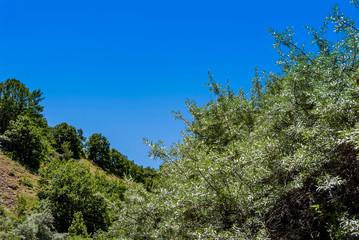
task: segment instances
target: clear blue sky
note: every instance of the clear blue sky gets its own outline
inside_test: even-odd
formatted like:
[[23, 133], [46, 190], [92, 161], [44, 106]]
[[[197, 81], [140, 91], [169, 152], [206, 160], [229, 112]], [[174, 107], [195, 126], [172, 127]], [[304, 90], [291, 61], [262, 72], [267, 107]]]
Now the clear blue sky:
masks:
[[[83, 129], [86, 136], [96, 133], [101, 133], [109, 139], [112, 147], [117, 149], [138, 164], [157, 168], [160, 163], [148, 158], [147, 153], [148, 149], [142, 144], [141, 138], [145, 137], [154, 140], [163, 139], [167, 145], [180, 140], [180, 131], [184, 129], [184, 125], [171, 117], [170, 110], [185, 110], [185, 98], [191, 98], [202, 104], [212, 98], [204, 84], [207, 82], [207, 70], [211, 71], [220, 83], [230, 79], [233, 90], [243, 87], [247, 92], [256, 64], [260, 70], [276, 71], [275, 62], [278, 56], [272, 48], [273, 41], [267, 31], [268, 27], [281, 30], [292, 25], [297, 33], [298, 42], [307, 42], [304, 25], [319, 26], [335, 1], [327, 0], [310, 0], [294, 1], [274, 0], [244, 1], [234, 0], [208, 1], [184, 0], [180, 1], [62, 0], [0, 0], [0, 71], [1, 81], [11, 78], [19, 79], [31, 89], [41, 89], [44, 93], [45, 116], [51, 126], [64, 122]], [[341, 6], [354, 16], [355, 10], [348, 10], [349, 1], [339, 0]]]

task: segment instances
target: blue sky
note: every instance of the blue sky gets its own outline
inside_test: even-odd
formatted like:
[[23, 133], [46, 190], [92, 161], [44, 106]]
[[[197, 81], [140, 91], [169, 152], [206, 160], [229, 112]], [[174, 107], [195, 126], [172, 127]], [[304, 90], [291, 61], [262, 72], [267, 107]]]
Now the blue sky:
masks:
[[[117, 149], [138, 164], [157, 168], [160, 163], [148, 158], [147, 153], [148, 149], [142, 144], [141, 138], [164, 140], [167, 145], [180, 140], [180, 131], [184, 129], [184, 125], [172, 117], [170, 110], [186, 110], [184, 102], [188, 98], [196, 100], [199, 104], [203, 104], [212, 98], [204, 84], [208, 82], [207, 71], [211, 71], [219, 82], [224, 82], [229, 79], [234, 90], [243, 87], [247, 92], [256, 65], [260, 70], [277, 71], [275, 64], [278, 55], [272, 48], [273, 41], [268, 32], [269, 27], [280, 30], [292, 25], [297, 34], [296, 38], [299, 43], [308, 43], [307, 35], [303, 27], [307, 25], [319, 27], [335, 1], [323, 0], [286, 1], [282, 0], [262, 1], [190, 1], [186, 0], [180, 1], [62, 0], [0, 0], [0, 71], [1, 81], [11, 78], [19, 79], [31, 89], [41, 89], [44, 93], [45, 116], [51, 126], [64, 122], [83, 129], [86, 136], [96, 133], [101, 133], [109, 139], [112, 147]], [[348, 9], [349, 1], [338, 1], [341, 7], [351, 15], [355, 16], [355, 9]]]

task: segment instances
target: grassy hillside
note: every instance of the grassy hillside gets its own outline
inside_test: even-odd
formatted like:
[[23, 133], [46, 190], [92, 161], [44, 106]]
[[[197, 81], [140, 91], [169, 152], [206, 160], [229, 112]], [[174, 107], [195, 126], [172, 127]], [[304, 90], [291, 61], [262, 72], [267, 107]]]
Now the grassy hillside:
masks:
[[[0, 152], [0, 205], [4, 206], [10, 210], [14, 210], [18, 203], [18, 197], [23, 196], [29, 199], [36, 201], [38, 200], [37, 194], [40, 189], [38, 182], [40, 178], [37, 174], [29, 170], [18, 162], [14, 161], [8, 157], [2, 152]], [[87, 166], [92, 174], [98, 173], [105, 175], [110, 180], [114, 180], [121, 181], [121, 179], [112, 174], [108, 174], [101, 168], [93, 164], [93, 162], [86, 159], [82, 159], [78, 161]]]
[[[66, 160], [55, 159], [43, 163], [36, 173], [31, 171], [19, 163], [6, 156], [0, 151], [0, 239], [9, 239], [13, 240], [24, 239], [71, 239], [67, 233], [71, 227], [70, 236], [90, 236], [94, 231], [107, 229], [113, 217], [113, 209], [115, 201], [123, 199], [123, 193], [125, 189], [123, 182], [120, 178], [106, 172], [91, 161], [84, 159], [76, 160], [72, 159]], [[77, 228], [82, 225], [81, 231]], [[72, 220], [75, 215], [76, 220]]]
[[25, 196], [26, 198], [36, 200], [37, 198], [36, 194], [39, 188], [38, 183], [39, 177], [31, 172], [23, 166], [7, 157], [0, 151], [0, 204], [4, 206], [9, 209], [13, 210], [17, 204], [19, 196]]

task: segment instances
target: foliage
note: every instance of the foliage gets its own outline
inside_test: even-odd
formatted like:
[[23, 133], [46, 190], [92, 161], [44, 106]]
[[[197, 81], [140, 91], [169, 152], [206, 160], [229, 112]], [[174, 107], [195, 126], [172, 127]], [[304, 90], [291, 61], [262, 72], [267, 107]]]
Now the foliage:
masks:
[[52, 225], [54, 220], [50, 212], [48, 210], [41, 213], [35, 213], [31, 215], [22, 223], [17, 226], [14, 230], [14, 235], [21, 239], [32, 240], [61, 240], [66, 238], [66, 234], [59, 234], [54, 230]]
[[69, 227], [68, 232], [71, 237], [78, 236], [85, 238], [89, 237], [85, 223], [81, 212], [76, 212], [74, 215], [71, 226]]
[[80, 129], [78, 130], [74, 127], [64, 122], [64, 123], [59, 124], [52, 128], [52, 134], [54, 142], [53, 146], [56, 150], [57, 152], [61, 154], [65, 154], [64, 148], [64, 144], [68, 144], [68, 150], [72, 152], [73, 155], [72, 155], [75, 159], [79, 159], [83, 154], [82, 153], [83, 143], [82, 143], [85, 139], [82, 135], [82, 130]]
[[70, 150], [71, 148], [70, 142], [65, 142], [61, 145], [61, 149], [60, 149], [62, 153], [60, 156], [61, 159], [68, 160], [72, 158], [73, 154], [74, 153]]
[[27, 195], [21, 194], [20, 194], [16, 196], [17, 198], [17, 204], [14, 209], [19, 219], [24, 219], [29, 212], [31, 212], [32, 209], [34, 205], [34, 199], [32, 199], [25, 196]]
[[149, 189], [153, 186], [155, 181], [157, 177], [157, 171], [148, 167], [144, 168], [141, 166], [136, 165], [133, 161], [128, 160], [127, 156], [124, 155], [115, 149], [111, 149], [110, 152], [110, 166], [107, 170], [112, 173], [121, 178], [128, 177], [132, 177], [134, 181], [144, 183], [147, 188], [148, 189]]
[[[279, 74], [260, 72], [256, 68], [249, 96], [241, 88], [237, 94], [227, 85], [223, 88], [210, 73], [208, 86], [215, 99], [202, 106], [191, 100], [185, 102], [193, 120], [188, 120], [179, 112], [174, 112], [175, 118], [183, 120], [186, 125], [182, 140], [167, 149], [160, 142], [144, 141], [150, 148], [149, 156], [163, 161], [159, 173], [152, 169], [138, 166], [118, 151], [110, 148], [110, 144], [102, 134], [92, 134], [85, 146], [90, 159], [107, 171], [125, 179], [126, 191], [123, 182], [97, 172], [93, 174], [87, 166], [70, 157], [80, 158], [84, 139], [82, 131], [62, 122], [51, 130], [52, 136], [42, 116], [41, 91], [30, 92], [22, 83], [13, 79], [0, 84], [0, 135], [0, 146], [10, 150], [13, 157], [37, 169], [49, 150], [49, 140], [63, 159], [50, 160], [40, 169], [42, 190], [39, 194], [42, 208], [50, 210], [28, 215], [28, 201], [23, 195], [18, 197], [17, 217], [0, 208], [0, 237], [8, 239], [48, 239], [65, 238], [67, 234], [59, 235], [54, 230], [70, 233], [70, 239], [85, 239], [91, 236], [97, 239], [356, 239], [359, 235], [359, 157], [359, 30], [354, 20], [342, 14], [336, 4], [321, 29], [307, 28], [317, 52], [308, 52], [304, 45], [295, 44], [293, 30], [289, 28], [283, 32], [270, 30], [280, 57], [278, 63], [282, 67]], [[325, 33], [332, 27], [341, 40], [331, 41], [325, 38]], [[353, 0], [352, 4], [359, 9], [359, 0]]]
[[30, 240], [62, 240], [67, 238], [67, 234], [60, 234], [55, 231], [52, 226], [53, 222], [53, 218], [49, 210], [45, 210], [37, 213], [35, 212], [30, 215], [27, 215], [25, 219], [18, 218], [14, 215], [7, 209], [1, 206], [0, 209], [0, 239], [13, 240], [19, 240], [23, 239]]
[[[295, 43], [292, 28], [282, 32], [270, 30], [275, 42], [274, 46], [280, 55], [281, 74], [263, 73], [263, 77], [256, 71], [250, 98], [241, 89], [237, 95], [227, 86], [223, 89], [210, 74], [209, 89], [217, 98], [201, 107], [191, 100], [185, 102], [194, 121], [186, 120], [180, 112], [175, 113], [175, 118], [184, 120], [187, 127], [181, 142], [165, 149], [162, 144], [145, 141], [150, 147], [150, 156], [163, 160], [160, 172], [161, 179], [151, 192], [146, 191], [141, 184], [129, 183], [123, 207], [118, 213], [118, 220], [110, 229], [109, 236], [133, 239], [304, 239], [356, 238], [358, 230], [359, 207], [355, 200], [359, 197], [359, 165], [357, 159], [358, 149], [359, 93], [358, 80], [359, 31], [353, 20], [343, 15], [336, 5], [320, 30], [308, 28], [312, 41], [317, 47], [317, 53], [311, 53]], [[323, 37], [330, 25], [340, 35], [340, 40], [332, 42]], [[355, 7], [359, 6], [358, 1], [354, 1]]]
[[108, 168], [110, 163], [110, 144], [105, 136], [102, 136], [102, 134], [94, 133], [89, 138], [88, 142], [86, 142], [86, 149], [88, 154], [88, 158], [93, 161], [100, 166], [104, 168]]
[[14, 79], [8, 79], [4, 82], [0, 82], [0, 134], [3, 134], [8, 128], [11, 121], [15, 121], [20, 115], [25, 115], [35, 119], [42, 119], [42, 115], [43, 107], [39, 103], [43, 100], [42, 96], [42, 92], [39, 90], [35, 90], [31, 92], [25, 85], [18, 80]]
[[37, 213], [33, 213], [29, 215], [23, 220], [15, 217], [10, 211], [5, 208], [1, 206], [0, 209], [0, 239], [9, 239], [13, 240], [28, 239], [34, 239], [44, 240], [49, 239], [53, 240], [55, 239], [60, 240], [66, 238], [66, 234], [60, 234], [54, 231], [52, 224], [53, 222], [53, 218], [50, 212], [47, 210]]
[[17, 239], [15, 240], [20, 239], [12, 235], [14, 234], [10, 233], [13, 231], [15, 223], [15, 218], [11, 212], [9, 210], [2, 206], [0, 206], [0, 239], [12, 239], [10, 240]]
[[13, 158], [22, 162], [35, 169], [38, 169], [41, 161], [44, 160], [46, 149], [46, 145], [43, 130], [36, 125], [29, 117], [25, 116], [20, 116], [15, 120], [17, 121], [11, 120], [8, 130], [3, 135], [10, 140], [9, 141], [7, 149], [11, 154]]
[[8, 138], [3, 135], [0, 135], [0, 149], [6, 151], [6, 149], [10, 148], [9, 147], [9, 142], [10, 142]]
[[110, 144], [106, 138], [100, 134], [95, 133], [89, 137], [89, 141], [86, 144], [86, 149], [88, 154], [88, 158], [96, 164], [108, 172], [112, 173], [121, 178], [126, 176], [130, 176], [137, 182], [141, 182], [145, 184], [149, 190], [153, 184], [157, 174], [156, 170], [149, 168], [144, 168], [141, 166], [136, 165], [133, 161], [128, 160], [127, 156], [124, 155], [115, 149], [110, 149]]
[[26, 176], [24, 176], [20, 178], [19, 181], [20, 184], [29, 188], [33, 188], [34, 186], [34, 184], [32, 180], [30, 180], [32, 179]]
[[83, 216], [84, 222], [90, 234], [101, 229], [106, 230], [110, 224], [111, 219], [110, 216], [109, 201], [116, 199], [121, 199], [125, 187], [118, 181], [109, 179], [105, 176], [98, 173], [94, 175], [90, 172], [89, 168], [80, 162], [75, 160], [63, 161], [55, 160], [50, 162], [42, 169], [40, 173], [43, 178], [41, 182], [43, 188], [38, 197], [43, 200], [43, 204], [48, 206], [54, 214], [55, 221], [54, 224], [57, 230], [61, 232], [66, 232], [73, 222], [73, 217], [75, 213], [80, 212]]

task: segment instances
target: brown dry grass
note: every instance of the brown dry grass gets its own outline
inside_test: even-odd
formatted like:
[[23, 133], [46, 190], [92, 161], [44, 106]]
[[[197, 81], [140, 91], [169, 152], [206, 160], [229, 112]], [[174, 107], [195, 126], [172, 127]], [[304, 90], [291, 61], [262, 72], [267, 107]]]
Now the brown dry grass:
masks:
[[17, 196], [22, 195], [28, 198], [33, 199], [37, 199], [36, 194], [38, 190], [38, 181], [39, 177], [28, 170], [20, 164], [10, 159], [0, 152], [0, 204], [11, 210], [16, 206], [17, 202]]

